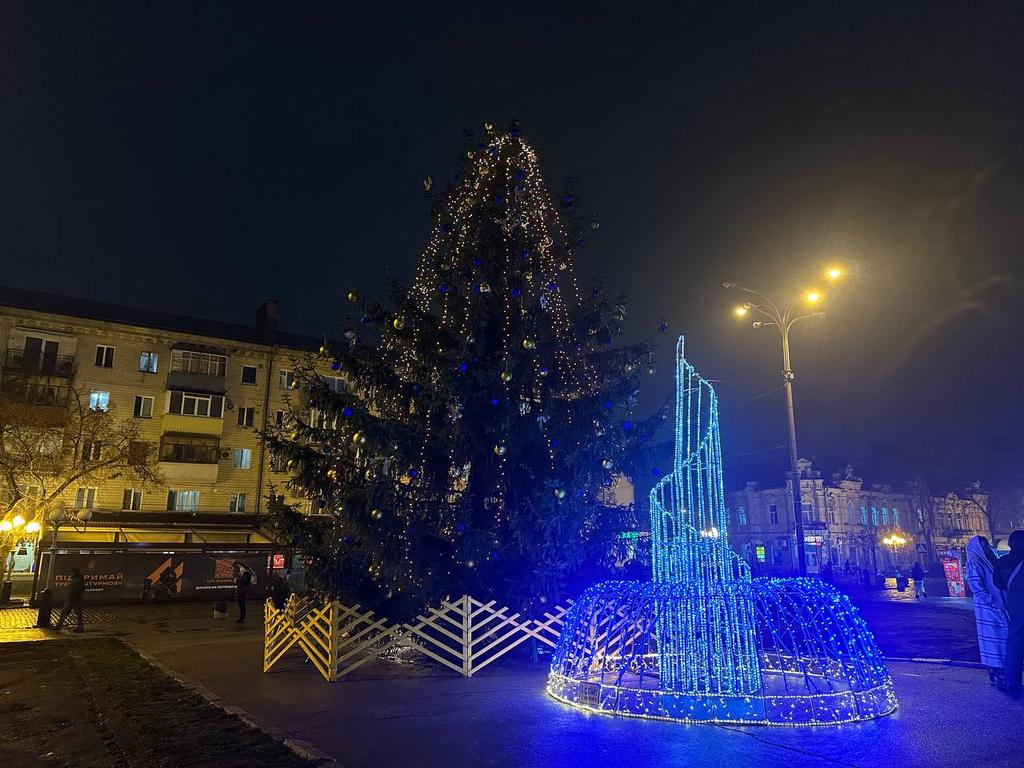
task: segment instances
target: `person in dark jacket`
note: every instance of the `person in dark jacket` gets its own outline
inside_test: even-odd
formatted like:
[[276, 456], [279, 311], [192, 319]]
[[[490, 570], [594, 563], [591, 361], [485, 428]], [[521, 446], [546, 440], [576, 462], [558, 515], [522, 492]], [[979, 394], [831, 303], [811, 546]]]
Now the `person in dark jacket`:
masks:
[[59, 617], [55, 628], [60, 630], [73, 609], [76, 617], [76, 628], [72, 631], [79, 633], [84, 631], [82, 603], [85, 587], [84, 575], [75, 567], [70, 573], [65, 603]]
[[1008, 616], [1008, 628], [1003, 675], [1003, 687], [1007, 692], [1017, 696], [1021, 695], [1022, 677], [1022, 667], [1024, 667], [1024, 530], [1015, 530], [1008, 537], [1010, 552], [997, 561], [997, 585], [1005, 590], [1005, 599]]
[[235, 623], [244, 623], [246, 616], [246, 602], [248, 594], [248, 590], [252, 583], [252, 576], [249, 570], [237, 562], [234, 565], [236, 593], [236, 598], [238, 605], [239, 617]]
[[911, 572], [911, 578], [914, 583], [915, 595], [914, 593], [915, 600], [921, 598], [926, 598], [925, 585], [925, 572], [920, 562], [915, 562]]

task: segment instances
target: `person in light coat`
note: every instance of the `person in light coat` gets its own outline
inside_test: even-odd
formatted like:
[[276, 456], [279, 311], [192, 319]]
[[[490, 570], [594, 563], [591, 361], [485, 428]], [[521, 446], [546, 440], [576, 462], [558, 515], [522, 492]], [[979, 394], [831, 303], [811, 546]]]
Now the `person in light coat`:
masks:
[[990, 681], [995, 685], [1001, 685], [1005, 660], [1008, 629], [1008, 615], [1004, 591], [1000, 588], [1001, 580], [997, 572], [998, 559], [984, 536], [973, 536], [967, 544], [966, 580], [972, 592], [981, 662], [988, 668]]

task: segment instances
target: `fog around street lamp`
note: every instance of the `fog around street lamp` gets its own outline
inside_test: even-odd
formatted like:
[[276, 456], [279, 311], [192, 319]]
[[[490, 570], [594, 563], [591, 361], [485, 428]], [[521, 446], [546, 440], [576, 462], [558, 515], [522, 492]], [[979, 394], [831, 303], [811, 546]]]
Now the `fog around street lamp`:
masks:
[[821, 300], [822, 296], [821, 292], [814, 290], [810, 290], [806, 295], [806, 300], [810, 303], [814, 304]]
[[747, 308], [743, 306], [737, 306], [734, 310], [734, 312], [737, 317], [741, 317], [745, 316], [748, 312]]

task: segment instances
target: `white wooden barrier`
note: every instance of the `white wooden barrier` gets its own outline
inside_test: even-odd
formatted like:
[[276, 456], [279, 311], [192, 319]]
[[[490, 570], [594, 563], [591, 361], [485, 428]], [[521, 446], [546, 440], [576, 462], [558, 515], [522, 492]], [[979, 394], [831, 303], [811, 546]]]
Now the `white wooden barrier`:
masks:
[[298, 647], [326, 680], [335, 681], [393, 648], [410, 648], [466, 677], [470, 677], [530, 638], [554, 648], [569, 606], [556, 606], [535, 619], [526, 618], [493, 601], [483, 603], [468, 595], [444, 603], [438, 608], [431, 608], [410, 623], [388, 625], [387, 619], [375, 617], [372, 611], [361, 612], [359, 605], [348, 607], [336, 601], [317, 607], [307, 599], [292, 595], [283, 610], [276, 610], [269, 599], [265, 605], [264, 672], [268, 672], [291, 648]]

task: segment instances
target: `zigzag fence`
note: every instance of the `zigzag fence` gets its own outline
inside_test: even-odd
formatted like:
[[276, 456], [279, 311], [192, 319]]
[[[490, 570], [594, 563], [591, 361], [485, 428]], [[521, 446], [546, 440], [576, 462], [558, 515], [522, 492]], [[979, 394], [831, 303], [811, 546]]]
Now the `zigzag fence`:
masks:
[[557, 642], [569, 605], [553, 607], [539, 618], [526, 618], [493, 600], [485, 603], [467, 595], [428, 610], [410, 623], [393, 624], [369, 611], [362, 611], [360, 605], [346, 606], [336, 601], [320, 606], [293, 594], [283, 609], [277, 611], [269, 600], [265, 603], [264, 672], [269, 672], [292, 648], [301, 651], [327, 681], [336, 681], [368, 662], [397, 649], [412, 650], [466, 677], [470, 677], [531, 638], [553, 648]]

